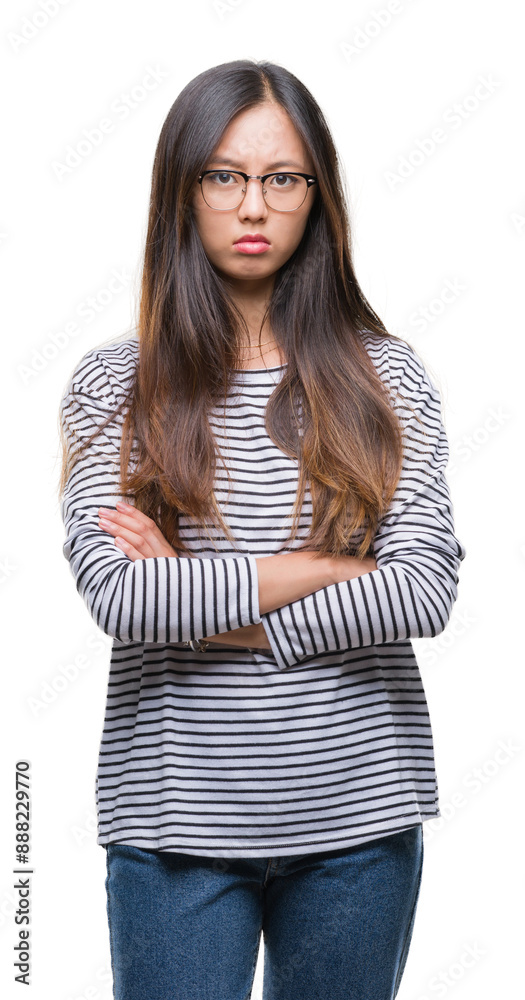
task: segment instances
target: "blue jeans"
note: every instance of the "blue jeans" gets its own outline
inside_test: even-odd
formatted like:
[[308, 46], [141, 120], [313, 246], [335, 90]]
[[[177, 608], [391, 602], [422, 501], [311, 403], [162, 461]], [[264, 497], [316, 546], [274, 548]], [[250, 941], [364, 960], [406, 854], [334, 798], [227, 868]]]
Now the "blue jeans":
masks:
[[107, 877], [105, 882], [115, 1000], [250, 1000], [262, 930], [264, 945], [263, 1000], [392, 1000], [396, 996], [408, 953], [420, 887], [423, 858], [422, 824], [405, 831], [339, 850], [282, 857], [244, 858], [217, 858], [142, 849], [115, 843], [106, 844]]

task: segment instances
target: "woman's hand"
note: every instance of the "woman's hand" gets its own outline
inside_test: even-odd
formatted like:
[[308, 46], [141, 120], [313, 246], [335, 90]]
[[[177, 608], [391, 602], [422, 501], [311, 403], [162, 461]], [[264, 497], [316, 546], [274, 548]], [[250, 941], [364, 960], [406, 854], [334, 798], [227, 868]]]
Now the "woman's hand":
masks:
[[[151, 557], [168, 556], [178, 556], [178, 554], [166, 540], [154, 520], [132, 506], [119, 501], [116, 505], [117, 510], [99, 507], [99, 526], [114, 537], [116, 546], [121, 549], [132, 561]], [[211, 642], [250, 648], [272, 649], [263, 625], [261, 624], [246, 626], [213, 636], [206, 640]]]
[[116, 546], [122, 550], [132, 561], [151, 557], [170, 556], [178, 556], [178, 554], [166, 540], [157, 526], [154, 520], [129, 504], [120, 501], [116, 503], [117, 510], [99, 507], [99, 526], [106, 531], [114, 536]]

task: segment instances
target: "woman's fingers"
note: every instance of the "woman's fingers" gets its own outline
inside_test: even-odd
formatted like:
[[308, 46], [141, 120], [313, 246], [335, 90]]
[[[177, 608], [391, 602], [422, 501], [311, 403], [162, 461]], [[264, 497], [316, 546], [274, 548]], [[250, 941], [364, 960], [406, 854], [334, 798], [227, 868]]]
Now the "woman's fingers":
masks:
[[117, 522], [105, 517], [99, 520], [99, 526], [113, 536], [116, 542], [117, 536], [124, 545], [119, 545], [128, 555], [133, 549], [137, 554], [134, 558], [146, 558], [153, 555], [145, 537], [138, 530], [132, 530], [122, 521]]
[[120, 549], [133, 561], [144, 558], [145, 557], [128, 542], [118, 535], [115, 539], [115, 545]]
[[157, 527], [154, 521], [146, 515], [134, 508], [130, 505], [126, 505], [119, 501], [117, 504], [117, 511], [110, 508], [99, 508], [99, 515], [111, 523], [133, 531], [141, 536], [145, 538], [155, 530], [158, 531]]
[[136, 559], [160, 556], [177, 556], [176, 552], [164, 537], [154, 521], [146, 515], [129, 505], [117, 502], [117, 510], [106, 508], [99, 508], [99, 525], [102, 529], [115, 536], [119, 536], [125, 544], [120, 546], [132, 559]]

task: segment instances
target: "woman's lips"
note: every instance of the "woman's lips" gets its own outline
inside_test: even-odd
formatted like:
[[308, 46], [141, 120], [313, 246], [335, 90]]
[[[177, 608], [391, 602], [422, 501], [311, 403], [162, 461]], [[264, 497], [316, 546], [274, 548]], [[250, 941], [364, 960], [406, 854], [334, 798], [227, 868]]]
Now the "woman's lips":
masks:
[[266, 242], [262, 242], [251, 240], [241, 241], [234, 243], [234, 247], [241, 252], [251, 254], [255, 254], [263, 252], [270, 248], [270, 244]]

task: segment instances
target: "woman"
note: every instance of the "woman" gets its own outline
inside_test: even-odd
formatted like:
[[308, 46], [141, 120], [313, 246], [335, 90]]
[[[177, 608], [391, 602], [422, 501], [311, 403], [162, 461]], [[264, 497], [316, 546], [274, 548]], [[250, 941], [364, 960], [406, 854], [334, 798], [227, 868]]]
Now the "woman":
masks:
[[431, 727], [422, 683], [410, 639], [438, 634], [446, 626], [457, 592], [457, 571], [465, 551], [454, 534], [452, 508], [444, 474], [448, 453], [438, 394], [413, 348], [387, 332], [361, 292], [352, 267], [348, 221], [334, 145], [321, 110], [302, 82], [277, 64], [237, 60], [200, 73], [178, 96], [163, 125], [155, 157], [137, 333], [88, 351], [76, 367], [62, 402], [64, 553], [93, 619], [114, 640], [96, 786], [99, 843], [106, 849], [108, 915], [115, 998], [243, 1000], [250, 995], [262, 929], [266, 1000], [395, 997], [406, 961], [421, 881], [424, 821], [440, 815]]

